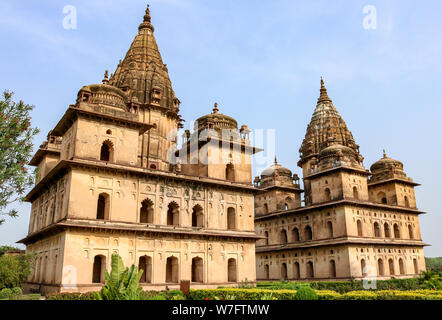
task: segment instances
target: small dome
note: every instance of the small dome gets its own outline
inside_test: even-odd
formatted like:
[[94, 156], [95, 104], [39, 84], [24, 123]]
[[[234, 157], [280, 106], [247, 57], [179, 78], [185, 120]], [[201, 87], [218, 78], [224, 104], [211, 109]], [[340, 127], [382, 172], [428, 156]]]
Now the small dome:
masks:
[[338, 144], [334, 144], [334, 145], [329, 146], [321, 150], [319, 154], [319, 158], [337, 154], [342, 153], [342, 155], [349, 155], [353, 156], [355, 155], [355, 151], [352, 148]]
[[198, 131], [209, 128], [216, 130], [221, 130], [225, 129], [230, 130], [237, 130], [238, 126], [237, 121], [233, 118], [229, 116], [219, 113], [218, 104], [216, 103], [211, 114], [205, 115], [197, 119], [196, 123], [198, 126]]
[[387, 156], [384, 149], [384, 154], [383, 158], [382, 158], [376, 162], [370, 167], [370, 171], [373, 173], [381, 171], [392, 168], [396, 169], [403, 170], [403, 163], [397, 160], [387, 157]]
[[275, 163], [270, 167], [262, 171], [261, 176], [263, 178], [269, 176], [277, 175], [280, 176], [285, 176], [292, 177], [292, 171], [278, 164], [275, 157]]

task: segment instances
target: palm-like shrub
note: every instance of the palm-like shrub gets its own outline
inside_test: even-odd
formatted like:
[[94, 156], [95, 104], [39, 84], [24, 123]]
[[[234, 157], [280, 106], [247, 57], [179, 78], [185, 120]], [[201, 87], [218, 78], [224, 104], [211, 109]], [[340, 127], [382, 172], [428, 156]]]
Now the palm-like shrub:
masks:
[[110, 274], [105, 270], [105, 275], [106, 283], [100, 292], [95, 293], [98, 300], [139, 300], [142, 289], [139, 284], [140, 279], [144, 271], [139, 269], [133, 265], [129, 268], [125, 268], [121, 257], [117, 254], [113, 254], [111, 264], [112, 269]]

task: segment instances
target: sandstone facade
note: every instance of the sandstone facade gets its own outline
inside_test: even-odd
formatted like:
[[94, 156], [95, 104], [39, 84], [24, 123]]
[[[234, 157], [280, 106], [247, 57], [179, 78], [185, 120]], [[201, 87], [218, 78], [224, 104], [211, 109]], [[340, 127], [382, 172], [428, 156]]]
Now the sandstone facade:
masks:
[[[258, 241], [256, 249], [257, 279], [295, 279], [304, 280], [361, 279], [365, 278], [380, 279], [413, 277], [426, 269], [418, 215], [423, 213], [416, 208], [414, 187], [419, 185], [405, 175], [402, 162], [384, 156], [367, 170], [363, 166], [359, 149], [345, 123], [334, 106], [321, 79], [321, 93], [315, 110], [300, 149], [300, 160], [298, 164], [303, 170], [304, 191], [299, 186], [299, 177], [277, 163], [263, 172], [261, 177], [255, 177], [255, 186], [261, 190], [255, 197], [255, 231], [265, 238]], [[299, 195], [304, 192], [305, 205], [301, 206]]]

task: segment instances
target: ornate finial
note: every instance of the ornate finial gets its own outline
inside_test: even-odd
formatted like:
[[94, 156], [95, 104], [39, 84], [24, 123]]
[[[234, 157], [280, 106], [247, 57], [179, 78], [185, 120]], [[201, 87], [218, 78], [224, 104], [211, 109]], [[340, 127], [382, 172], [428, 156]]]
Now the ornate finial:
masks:
[[213, 112], [211, 113], [216, 114], [217, 114], [219, 110], [218, 107], [218, 103], [215, 102], [213, 110]]
[[386, 158], [387, 157], [386, 152], [385, 148], [384, 150], [383, 148], [383, 158]]
[[277, 158], [275, 154], [274, 164], [277, 165]]
[[109, 83], [108, 76], [109, 78], [108, 70], [105, 70], [104, 79], [102, 81], [103, 84], [107, 84]]
[[150, 9], [150, 8], [149, 4], [148, 4], [146, 9], [144, 19], [143, 21], [146, 22], [151, 22]]
[[150, 7], [148, 4], [147, 6], [143, 20], [143, 23], [140, 24], [139, 29], [139, 30], [147, 28], [148, 29], [152, 30], [153, 33], [154, 29], [154, 28], [151, 23]]
[[331, 100], [328, 96], [326, 87], [325, 87], [323, 78], [321, 76], [321, 80], [320, 97], [318, 99], [318, 103], [321, 102], [331, 102]]

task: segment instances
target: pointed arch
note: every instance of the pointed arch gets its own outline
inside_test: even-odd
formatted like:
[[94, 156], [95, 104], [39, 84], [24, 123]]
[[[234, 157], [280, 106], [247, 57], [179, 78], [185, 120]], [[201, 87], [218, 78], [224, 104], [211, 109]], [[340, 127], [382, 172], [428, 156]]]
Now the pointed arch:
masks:
[[229, 230], [233, 230], [237, 229], [236, 223], [236, 213], [234, 208], [233, 207], [229, 207], [227, 210], [227, 229]]
[[384, 276], [384, 264], [382, 259], [378, 259], [378, 276]]
[[280, 243], [283, 244], [287, 244], [288, 241], [287, 232], [285, 229], [282, 229], [280, 232]]
[[285, 262], [281, 264], [281, 277], [279, 278], [286, 280], [287, 278], [287, 265]]
[[194, 257], [192, 260], [191, 273], [192, 271], [191, 277], [191, 281], [194, 282], [202, 283], [204, 282], [203, 278], [204, 270], [203, 259], [199, 257]]
[[192, 227], [197, 227], [201, 228], [204, 227], [204, 219], [203, 208], [198, 204], [194, 206], [192, 210]]
[[139, 263], [138, 265], [140, 272], [142, 269], [143, 273], [141, 277], [140, 282], [141, 283], [152, 283], [152, 258], [149, 256], [141, 256], [139, 259]]
[[363, 231], [361, 219], [360, 221], [358, 218], [357, 223], [357, 232], [359, 237], [362, 237], [363, 235]]
[[333, 238], [334, 235], [333, 224], [330, 220], [329, 222], [328, 220], [327, 225], [328, 238]]
[[228, 282], [237, 282], [237, 266], [236, 259], [232, 258], [231, 258], [229, 259], [228, 260]]
[[92, 282], [95, 283], [104, 283], [104, 271], [106, 267], [106, 257], [102, 255], [96, 255], [94, 258], [93, 267]]
[[335, 260], [331, 259], [333, 260], [330, 260], [329, 265], [329, 274], [331, 278], [336, 278], [336, 265]]
[[354, 186], [353, 189], [353, 198], [355, 199], [359, 199], [359, 194], [358, 190], [356, 186]]
[[166, 259], [166, 283], [178, 283], [179, 281], [178, 258], [173, 256], [171, 256]]
[[300, 241], [300, 237], [299, 230], [297, 227], [294, 227], [292, 230], [292, 242], [296, 242]]
[[146, 199], [142, 201], [140, 211], [140, 223], [147, 223], [151, 224], [154, 223], [154, 205], [152, 201], [148, 198], [146, 198]]
[[312, 229], [308, 224], [304, 229], [304, 235], [303, 240], [305, 241], [314, 239], [313, 238]]
[[100, 150], [100, 159], [101, 161], [112, 162], [114, 161], [114, 144], [108, 139], [102, 143]]
[[401, 238], [399, 226], [396, 222], [393, 227], [394, 234], [394, 238], [399, 239]]
[[101, 193], [98, 197], [97, 202], [97, 206], [96, 219], [99, 220], [109, 220], [110, 216], [110, 198], [109, 194], [105, 193]]
[[168, 206], [167, 217], [167, 225], [172, 226], [178, 226], [180, 225], [179, 206], [175, 201], [171, 201]]

